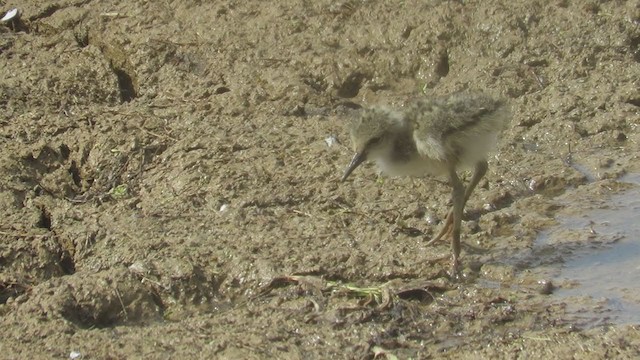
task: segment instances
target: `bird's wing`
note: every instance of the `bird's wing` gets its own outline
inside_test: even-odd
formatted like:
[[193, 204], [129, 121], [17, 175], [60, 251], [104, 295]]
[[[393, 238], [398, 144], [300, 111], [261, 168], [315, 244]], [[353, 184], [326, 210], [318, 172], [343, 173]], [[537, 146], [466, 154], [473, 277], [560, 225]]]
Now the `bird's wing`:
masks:
[[502, 114], [503, 102], [494, 99], [488, 95], [478, 92], [463, 92], [432, 100], [423, 100], [413, 105], [412, 116], [414, 124], [414, 132], [413, 136], [419, 153], [423, 156], [443, 161], [449, 161], [462, 155], [468, 147], [465, 143], [471, 141], [475, 138], [483, 138], [487, 135], [501, 131], [504, 127], [508, 118]]

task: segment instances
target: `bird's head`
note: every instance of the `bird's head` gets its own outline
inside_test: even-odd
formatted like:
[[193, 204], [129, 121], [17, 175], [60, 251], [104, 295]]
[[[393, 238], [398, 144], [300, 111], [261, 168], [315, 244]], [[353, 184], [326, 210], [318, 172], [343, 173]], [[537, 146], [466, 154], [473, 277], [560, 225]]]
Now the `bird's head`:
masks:
[[391, 152], [395, 138], [402, 132], [406, 130], [406, 124], [401, 114], [386, 108], [376, 108], [364, 110], [360, 116], [352, 122], [349, 127], [352, 144], [355, 154], [351, 161], [342, 178], [342, 182], [362, 163], [367, 160], [375, 160], [387, 156]]

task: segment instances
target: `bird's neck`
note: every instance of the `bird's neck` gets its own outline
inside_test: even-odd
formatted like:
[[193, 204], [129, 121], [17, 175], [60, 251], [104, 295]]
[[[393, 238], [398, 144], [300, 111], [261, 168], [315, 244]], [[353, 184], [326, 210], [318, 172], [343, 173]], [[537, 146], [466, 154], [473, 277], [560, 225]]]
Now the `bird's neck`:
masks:
[[389, 153], [388, 160], [399, 163], [404, 163], [409, 162], [419, 156], [413, 137], [410, 131], [407, 130], [398, 134], [395, 138], [393, 142]]

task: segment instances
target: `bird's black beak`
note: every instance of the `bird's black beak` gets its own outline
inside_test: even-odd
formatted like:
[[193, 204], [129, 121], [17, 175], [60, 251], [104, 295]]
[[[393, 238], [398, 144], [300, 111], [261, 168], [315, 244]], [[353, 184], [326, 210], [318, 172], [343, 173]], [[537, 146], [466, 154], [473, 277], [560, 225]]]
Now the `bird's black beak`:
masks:
[[341, 180], [341, 181], [345, 181], [350, 174], [363, 162], [367, 159], [367, 155], [365, 151], [363, 151], [355, 154], [347, 168]]

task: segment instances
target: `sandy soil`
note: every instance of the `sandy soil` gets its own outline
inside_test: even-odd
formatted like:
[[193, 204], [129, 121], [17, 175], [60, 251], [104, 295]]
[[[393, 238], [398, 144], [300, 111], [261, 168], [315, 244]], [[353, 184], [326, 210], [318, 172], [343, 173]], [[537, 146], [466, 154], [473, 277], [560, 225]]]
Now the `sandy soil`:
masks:
[[[640, 75], [640, 3], [636, 1], [495, 1], [302, 1], [25, 1], [0, 1], [0, 10], [21, 9], [21, 20], [0, 25], [0, 358], [226, 358], [230, 359], [425, 358], [635, 358], [640, 356], [640, 328], [574, 318], [566, 301], [557, 301], [548, 269], [590, 238], [574, 233], [545, 253], [535, 252], [537, 234], [555, 225], [558, 210], [579, 214], [585, 198], [600, 202], [629, 186], [617, 180], [622, 175], [639, 171]], [[466, 88], [484, 89], [509, 99], [515, 118], [502, 137], [488, 174], [468, 204], [463, 229], [464, 280], [452, 281], [446, 277], [448, 244], [424, 245], [448, 210], [449, 189], [444, 179], [378, 178], [373, 167], [363, 167], [346, 184], [338, 181], [351, 155], [344, 124], [357, 108], [381, 103], [399, 105], [411, 98], [449, 93]], [[584, 299], [585, 310], [597, 306]]]

